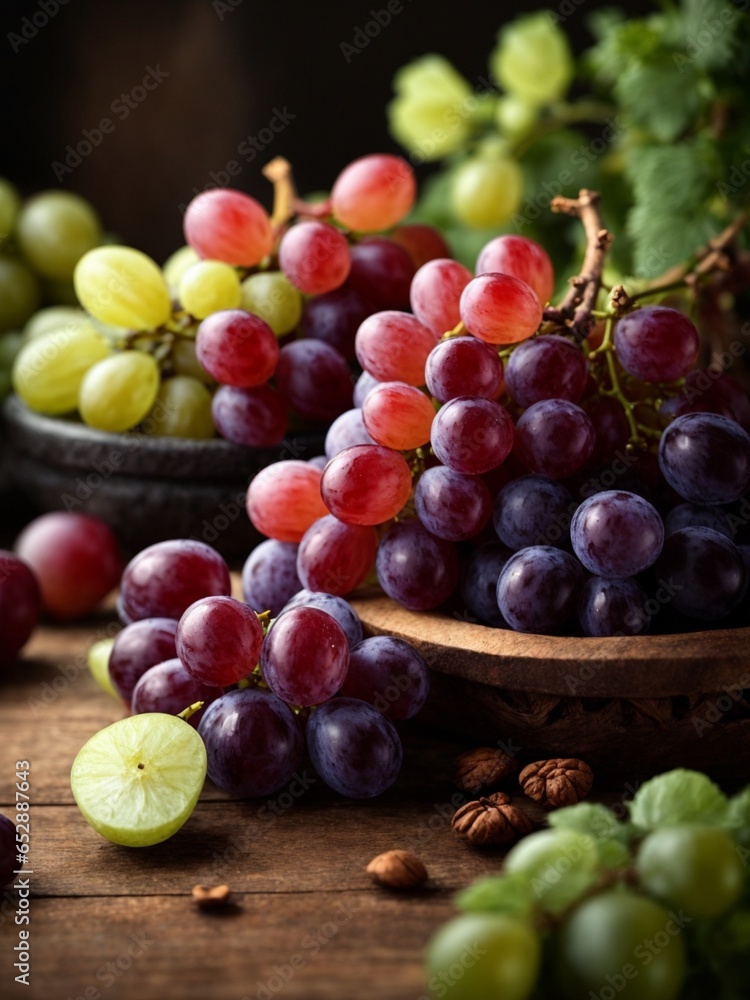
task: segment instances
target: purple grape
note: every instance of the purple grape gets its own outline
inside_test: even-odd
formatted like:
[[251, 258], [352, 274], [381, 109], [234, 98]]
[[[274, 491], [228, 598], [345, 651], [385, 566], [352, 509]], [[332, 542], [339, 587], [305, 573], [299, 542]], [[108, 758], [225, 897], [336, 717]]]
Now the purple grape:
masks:
[[13, 873], [17, 867], [17, 858], [16, 829], [12, 821], [4, 815], [0, 813], [0, 890], [3, 889], [13, 881]]
[[451, 595], [458, 581], [459, 573], [458, 555], [454, 544], [439, 538], [432, 534], [416, 519], [395, 524], [386, 534], [381, 541], [376, 560], [376, 573], [381, 586], [388, 596], [410, 610], [422, 611], [437, 607]]
[[259, 613], [269, 610], [272, 617], [276, 617], [289, 599], [301, 589], [302, 585], [298, 577], [296, 568], [298, 545], [294, 543], [281, 542], [274, 539], [267, 539], [256, 547], [247, 558], [242, 571], [242, 584], [244, 600], [254, 610]]
[[302, 762], [304, 746], [302, 732], [291, 709], [270, 692], [256, 689], [233, 690], [214, 701], [206, 710], [198, 730], [206, 746], [208, 776], [215, 785], [229, 793], [244, 798], [260, 798], [276, 792], [288, 782]]
[[504, 567], [497, 584], [497, 599], [500, 610], [510, 627], [517, 631], [546, 634], [555, 634], [575, 612], [584, 576], [581, 566], [572, 555], [550, 546], [530, 546], [512, 555]]
[[742, 601], [747, 589], [747, 576], [743, 555], [735, 545], [721, 533], [705, 527], [686, 527], [667, 536], [662, 553], [655, 567], [658, 574], [669, 582], [673, 593], [672, 602], [675, 608], [688, 617], [703, 620], [714, 620], [729, 614]]
[[690, 320], [677, 310], [659, 305], [643, 307], [630, 313], [619, 320], [615, 328], [614, 341], [617, 356], [625, 371], [646, 382], [672, 381], [687, 375], [693, 367], [697, 359], [700, 341], [698, 331]]
[[114, 641], [109, 660], [109, 674], [113, 685], [122, 698], [130, 705], [135, 686], [148, 669], [176, 656], [176, 636], [178, 623], [175, 619], [161, 618], [146, 618], [129, 624], [118, 633]]
[[461, 586], [461, 597], [469, 613], [474, 616], [483, 624], [495, 627], [508, 627], [506, 622], [499, 609], [497, 599], [497, 583], [505, 565], [513, 553], [510, 549], [498, 542], [490, 542], [479, 548], [471, 557], [465, 566]]
[[352, 396], [353, 390], [351, 374], [347, 360], [340, 352], [323, 341], [308, 339], [293, 341], [285, 345], [281, 350], [276, 371], [276, 380], [279, 391], [297, 413], [311, 421], [331, 421], [352, 406]]
[[443, 404], [460, 396], [480, 397], [495, 400], [501, 394], [503, 387], [503, 367], [496, 351], [490, 346], [470, 336], [461, 336], [439, 342], [428, 356], [425, 369], [426, 384], [431, 394]]
[[635, 494], [623, 491], [604, 491], [586, 499], [574, 514], [571, 526], [571, 539], [574, 552], [585, 568], [594, 574], [609, 579], [622, 579], [640, 574], [655, 562], [661, 552], [664, 539], [664, 526], [656, 509], [646, 500]]
[[717, 507], [702, 506], [685, 502], [675, 507], [667, 514], [664, 523], [666, 536], [685, 527], [707, 527], [720, 532], [731, 540], [735, 535], [731, 524], [724, 511]]
[[178, 658], [174, 658], [149, 668], [140, 678], [133, 691], [131, 706], [133, 714], [160, 712], [165, 714], [178, 715], [191, 705], [202, 700], [205, 706], [188, 719], [189, 724], [197, 728], [209, 704], [222, 695], [221, 688], [201, 684], [188, 672]]
[[361, 408], [367, 396], [374, 388], [380, 384], [379, 380], [364, 370], [357, 380], [354, 388], [353, 397], [354, 407]]
[[425, 471], [418, 481], [414, 497], [415, 507], [420, 520], [428, 531], [440, 538], [451, 541], [462, 541], [475, 536], [488, 523], [492, 510], [492, 502], [489, 490], [480, 477], [465, 475], [443, 466], [435, 466]]
[[331, 425], [326, 435], [325, 442], [325, 449], [326, 455], [329, 460], [340, 452], [349, 447], [362, 444], [376, 444], [366, 429], [361, 408], [355, 408], [346, 411], [336, 418]]
[[351, 269], [347, 283], [374, 304], [375, 310], [410, 309], [410, 286], [416, 270], [413, 260], [404, 248], [385, 237], [375, 236], [365, 238], [351, 247]]
[[438, 411], [432, 426], [431, 443], [435, 454], [442, 463], [455, 471], [470, 474], [482, 474], [500, 466], [512, 449], [514, 437], [513, 423], [509, 413], [496, 401], [477, 397], [461, 396], [451, 400]]
[[307, 460], [309, 464], [322, 471], [325, 467], [329, 460], [326, 455], [319, 455]]
[[722, 416], [706, 413], [689, 413], [677, 418], [664, 430], [659, 447], [659, 464], [665, 479], [680, 496], [693, 503], [705, 505], [729, 503], [739, 499], [750, 490], [750, 436], [734, 421]]
[[219, 387], [212, 400], [212, 417], [219, 434], [228, 441], [246, 447], [262, 448], [271, 447], [281, 442], [288, 428], [288, 404], [278, 392], [266, 384], [253, 388], [239, 388], [224, 385]]
[[287, 611], [276, 620], [263, 641], [260, 660], [263, 677], [271, 690], [287, 703], [304, 706], [319, 705], [332, 697], [340, 688], [348, 670], [350, 654], [347, 637], [335, 618], [323, 611], [310, 607], [299, 607]]
[[568, 544], [570, 523], [576, 504], [568, 490], [561, 484], [540, 476], [531, 475], [512, 480], [501, 489], [495, 500], [493, 516], [494, 527], [500, 540], [513, 551], [533, 545], [551, 545], [562, 548]]
[[307, 728], [307, 746], [313, 765], [324, 782], [341, 794], [353, 798], [371, 798], [381, 794], [394, 783], [401, 769], [403, 754], [401, 742], [393, 724], [372, 706], [363, 701], [345, 697], [333, 699], [312, 713]]
[[416, 715], [423, 706], [429, 693], [430, 681], [429, 669], [422, 655], [414, 646], [402, 639], [383, 635], [364, 639], [351, 652], [349, 670], [341, 689], [342, 696], [361, 700], [373, 705], [380, 712], [393, 721], [404, 721]]
[[179, 621], [176, 640], [177, 654], [188, 672], [201, 683], [221, 687], [235, 683], [251, 674], [258, 662], [263, 635], [263, 629], [257, 614], [245, 604], [230, 597], [212, 596], [197, 601], [187, 609]]
[[289, 600], [283, 608], [281, 614], [298, 607], [309, 607], [316, 608], [332, 616], [339, 624], [345, 633], [350, 648], [356, 646], [363, 639], [363, 627], [358, 615], [347, 601], [341, 597], [322, 592], [313, 592], [303, 588]]
[[571, 476], [586, 465], [593, 452], [595, 441], [595, 431], [590, 418], [579, 406], [566, 400], [546, 399], [532, 405], [520, 416], [515, 429], [515, 449], [518, 456], [530, 471], [557, 480]]
[[648, 597], [645, 591], [637, 581], [631, 578], [610, 580], [595, 576], [589, 578], [583, 585], [578, 607], [579, 620], [582, 628], [586, 635], [594, 637], [637, 635], [647, 631], [650, 618], [647, 609]]
[[123, 616], [133, 621], [151, 617], [165, 617], [177, 620], [192, 603], [201, 598], [212, 595], [229, 595], [231, 591], [230, 573], [226, 563], [216, 550], [199, 541], [175, 539], [156, 543], [137, 554], [126, 567], [122, 577], [120, 596]]
[[506, 388], [516, 403], [525, 408], [542, 400], [561, 399], [578, 404], [585, 390], [588, 374], [588, 365], [580, 347], [564, 337], [553, 335], [545, 335], [532, 338], [518, 345], [511, 354], [505, 369]]
[[309, 299], [305, 304], [302, 322], [302, 329], [305, 336], [323, 341], [338, 351], [350, 362], [355, 359], [354, 340], [358, 326], [377, 309], [363, 293], [348, 284], [332, 291]]

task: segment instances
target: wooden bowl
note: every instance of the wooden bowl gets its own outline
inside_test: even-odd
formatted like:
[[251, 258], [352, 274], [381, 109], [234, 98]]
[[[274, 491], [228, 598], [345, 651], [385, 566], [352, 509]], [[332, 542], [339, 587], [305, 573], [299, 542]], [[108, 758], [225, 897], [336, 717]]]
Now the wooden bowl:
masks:
[[38, 511], [65, 509], [86, 512], [100, 517], [113, 527], [127, 550], [134, 551], [165, 538], [192, 537], [211, 544], [229, 558], [243, 557], [262, 539], [249, 522], [245, 509], [245, 495], [250, 479], [266, 465], [284, 458], [310, 459], [323, 451], [324, 434], [297, 433], [276, 447], [265, 449], [242, 448], [222, 439], [203, 441], [148, 436], [134, 433], [116, 434], [93, 430], [77, 420], [45, 417], [32, 412], [15, 396], [10, 396], [3, 405], [4, 431], [8, 454], [7, 466], [14, 485], [20, 488]]
[[613, 788], [620, 782], [624, 789], [643, 778], [674, 767], [699, 768], [732, 785], [750, 780], [750, 627], [679, 634], [596, 639], [531, 635], [469, 623], [438, 612], [414, 613], [381, 596], [358, 601], [354, 603], [369, 634], [392, 634], [419, 647], [432, 669], [432, 691], [421, 716], [427, 723], [466, 739], [471, 746], [500, 744], [512, 748], [524, 762], [552, 757], [581, 757]]

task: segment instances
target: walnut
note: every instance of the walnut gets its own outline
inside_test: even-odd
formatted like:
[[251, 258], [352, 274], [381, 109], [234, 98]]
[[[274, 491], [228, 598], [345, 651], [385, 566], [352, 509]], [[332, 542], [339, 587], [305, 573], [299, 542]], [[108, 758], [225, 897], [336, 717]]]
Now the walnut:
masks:
[[572, 805], [586, 797], [590, 791], [593, 783], [593, 773], [587, 764], [581, 760], [572, 758], [539, 761], [529, 765], [519, 774], [519, 782], [526, 796], [546, 807], [557, 808]]
[[510, 803], [510, 797], [504, 793], [497, 794], [467, 803], [454, 814], [452, 825], [457, 834], [473, 846], [481, 847], [508, 845], [533, 831], [533, 824], [525, 812]]
[[227, 903], [231, 894], [228, 886], [224, 885], [208, 888], [201, 885], [195, 885], [192, 890], [192, 897], [200, 908], [211, 908], [221, 906]]
[[518, 766], [514, 758], [504, 751], [496, 748], [481, 748], [464, 753], [455, 761], [455, 783], [458, 788], [471, 794], [476, 794], [497, 786], [515, 777], [518, 772]]
[[423, 884], [428, 878], [428, 873], [423, 863], [416, 855], [404, 850], [392, 850], [376, 856], [367, 866], [366, 870], [373, 878], [378, 883], [389, 888], [402, 889], [408, 889], [415, 888]]

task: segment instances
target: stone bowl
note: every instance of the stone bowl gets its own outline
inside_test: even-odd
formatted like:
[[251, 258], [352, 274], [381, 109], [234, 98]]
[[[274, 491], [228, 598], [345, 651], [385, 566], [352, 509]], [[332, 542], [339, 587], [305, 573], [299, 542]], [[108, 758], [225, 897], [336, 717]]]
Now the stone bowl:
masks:
[[263, 449], [244, 448], [219, 438], [206, 441], [146, 436], [138, 433], [114, 434], [91, 429], [78, 420], [46, 417], [32, 412], [14, 395], [5, 400], [2, 412], [7, 475], [12, 485], [24, 494], [35, 513], [61, 509], [91, 513], [112, 525], [128, 554], [166, 538], [194, 538], [209, 543], [234, 562], [245, 557], [261, 539], [250, 523], [245, 510], [245, 496], [249, 482], [262, 468], [278, 460], [294, 458], [305, 460], [323, 452], [324, 432], [290, 434], [278, 447]]
[[404, 639], [419, 647], [433, 671], [429, 701], [418, 718], [475, 746], [500, 744], [514, 749], [525, 762], [553, 757], [578, 757], [586, 760], [611, 789], [627, 785], [673, 767], [701, 768], [728, 785], [746, 784], [750, 779], [750, 628], [716, 629], [691, 633], [613, 638], [584, 638], [531, 635], [474, 624], [439, 612], [413, 613], [384, 597], [370, 597], [354, 602], [368, 634], [390, 634]]

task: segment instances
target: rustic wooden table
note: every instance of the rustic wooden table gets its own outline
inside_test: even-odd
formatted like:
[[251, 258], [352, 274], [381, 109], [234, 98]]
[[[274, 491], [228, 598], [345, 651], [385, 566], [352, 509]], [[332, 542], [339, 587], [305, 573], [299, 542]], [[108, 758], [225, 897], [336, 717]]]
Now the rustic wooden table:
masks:
[[[498, 870], [499, 854], [473, 852], [457, 840], [450, 827], [450, 817], [460, 799], [450, 781], [452, 759], [463, 748], [407, 726], [405, 769], [396, 786], [378, 800], [358, 803], [337, 797], [306, 771], [301, 783], [267, 803], [234, 801], [208, 783], [192, 818], [172, 840], [150, 849], [126, 849], [106, 842], [83, 821], [69, 791], [69, 770], [75, 754], [94, 732], [124, 715], [121, 706], [97, 688], [85, 666], [85, 650], [112, 622], [105, 616], [82, 626], [38, 629], [20, 663], [0, 676], [0, 811], [11, 814], [17, 760], [31, 763], [31, 986], [15, 983], [17, 893], [6, 889], [0, 909], [0, 996], [53, 1000], [157, 1000], [273, 1000], [418, 1000], [426, 995], [421, 956], [428, 937], [452, 913], [452, 894], [475, 877]], [[373, 886], [363, 868], [376, 853], [396, 847], [413, 848], [424, 860], [432, 877], [425, 890], [396, 895]], [[201, 912], [192, 901], [191, 888], [196, 884], [229, 884], [235, 903], [222, 912]]]

